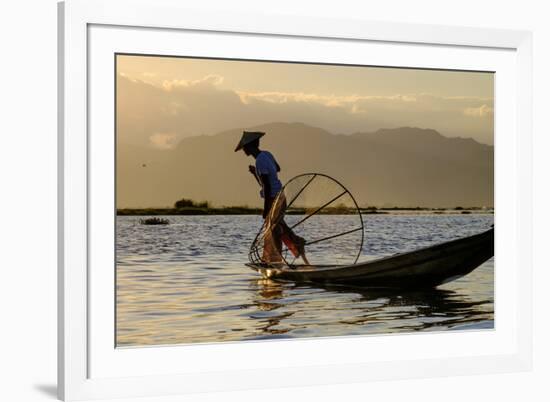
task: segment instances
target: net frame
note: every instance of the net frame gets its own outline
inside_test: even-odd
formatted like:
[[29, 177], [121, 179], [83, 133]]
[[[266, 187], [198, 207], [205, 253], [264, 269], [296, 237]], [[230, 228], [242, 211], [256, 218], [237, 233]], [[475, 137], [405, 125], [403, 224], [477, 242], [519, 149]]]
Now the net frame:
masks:
[[[359, 218], [360, 226], [351, 230], [338, 233], [319, 239], [304, 243], [307, 245], [318, 243], [349, 234], [361, 230], [361, 235], [360, 242], [357, 253], [351, 264], [344, 265], [352, 265], [356, 264], [361, 254], [363, 248], [365, 235], [364, 230], [364, 221], [359, 207], [355, 199], [349, 190], [339, 181], [328, 175], [321, 173], [303, 173], [288, 180], [279, 192], [272, 205], [268, 214], [269, 219], [266, 218], [251, 244], [248, 257], [251, 264], [265, 266], [271, 266], [275, 264], [264, 262], [260, 253], [263, 248], [263, 241], [267, 232], [271, 231], [271, 227], [278, 225], [286, 213], [279, 214], [274, 220], [275, 210], [281, 203], [281, 197], [286, 197], [285, 192], [289, 185], [298, 180], [307, 176], [311, 176], [310, 178], [285, 206], [284, 212], [286, 212], [307, 187], [318, 177], [320, 177], [330, 180], [340, 187], [343, 191], [320, 207], [291, 226], [290, 229], [297, 227], [345, 195], [349, 196], [355, 208], [356, 214]], [[282, 263], [276, 265], [285, 265], [288, 267], [297, 267], [298, 265], [289, 262], [285, 255], [288, 255], [288, 248], [284, 252], [279, 253], [282, 259]], [[267, 222], [271, 222], [268, 228]]]

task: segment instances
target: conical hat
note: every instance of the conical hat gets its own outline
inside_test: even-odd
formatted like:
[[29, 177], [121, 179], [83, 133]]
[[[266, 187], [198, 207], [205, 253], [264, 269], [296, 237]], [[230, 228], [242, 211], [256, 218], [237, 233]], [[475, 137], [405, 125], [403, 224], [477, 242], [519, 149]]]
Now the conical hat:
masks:
[[235, 147], [235, 152], [236, 152], [242, 149], [244, 145], [245, 145], [265, 135], [265, 133], [264, 132], [254, 131], [243, 131], [242, 137], [241, 138], [236, 148]]

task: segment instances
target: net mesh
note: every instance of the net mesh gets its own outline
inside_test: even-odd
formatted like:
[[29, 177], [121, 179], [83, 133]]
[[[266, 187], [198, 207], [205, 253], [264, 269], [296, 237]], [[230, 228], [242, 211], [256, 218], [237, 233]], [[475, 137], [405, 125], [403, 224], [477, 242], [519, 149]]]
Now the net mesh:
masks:
[[250, 261], [255, 264], [296, 266], [305, 265], [348, 265], [356, 262], [360, 254], [363, 243], [363, 223], [359, 209], [351, 193], [340, 183], [326, 175], [312, 173], [298, 176], [290, 180], [283, 188], [276, 198], [262, 227], [251, 246], [249, 257]]

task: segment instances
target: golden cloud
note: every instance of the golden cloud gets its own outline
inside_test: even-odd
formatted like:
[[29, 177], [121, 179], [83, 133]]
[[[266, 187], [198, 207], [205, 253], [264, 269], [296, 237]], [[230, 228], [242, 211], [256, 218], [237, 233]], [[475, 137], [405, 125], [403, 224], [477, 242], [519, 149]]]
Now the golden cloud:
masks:
[[150, 143], [154, 148], [165, 150], [172, 149], [177, 143], [175, 134], [161, 133], [156, 133], [149, 137]]
[[464, 109], [463, 113], [467, 116], [476, 117], [482, 118], [493, 114], [494, 110], [493, 108], [485, 104], [482, 105], [478, 107], [471, 107]]
[[224, 77], [219, 75], [211, 74], [197, 80], [176, 80], [178, 79], [170, 80], [165, 80], [162, 84], [162, 88], [168, 91], [180, 88], [187, 88], [195, 86], [205, 85], [210, 86], [217, 86], [224, 82]]

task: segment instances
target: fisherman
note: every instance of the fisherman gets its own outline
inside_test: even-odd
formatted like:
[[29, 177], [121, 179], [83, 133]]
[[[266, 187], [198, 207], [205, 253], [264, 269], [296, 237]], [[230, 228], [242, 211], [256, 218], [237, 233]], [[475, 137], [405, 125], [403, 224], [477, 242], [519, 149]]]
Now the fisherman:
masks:
[[278, 173], [281, 169], [275, 158], [270, 152], [259, 149], [259, 140], [266, 133], [258, 131], [243, 131], [242, 137], [234, 151], [236, 152], [242, 149], [247, 156], [253, 156], [255, 160], [255, 166], [249, 164], [249, 170], [261, 187], [260, 195], [264, 200], [262, 216], [265, 220], [264, 224], [266, 231], [264, 238], [264, 248], [262, 258], [263, 262], [270, 263], [282, 263], [282, 242], [286, 245], [295, 257], [301, 257], [307, 266], [309, 264], [305, 252], [305, 240], [293, 232], [284, 221], [284, 214], [286, 207], [286, 201], [282, 192], [277, 203], [273, 208], [274, 202], [282, 189], [282, 185], [278, 177]]

